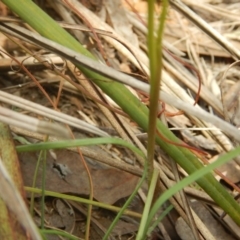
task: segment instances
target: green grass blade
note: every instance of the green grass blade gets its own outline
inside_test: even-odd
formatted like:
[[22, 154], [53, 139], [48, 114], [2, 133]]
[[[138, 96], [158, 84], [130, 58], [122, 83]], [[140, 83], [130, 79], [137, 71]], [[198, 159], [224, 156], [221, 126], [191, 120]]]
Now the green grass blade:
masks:
[[46, 235], [57, 235], [67, 238], [69, 240], [83, 240], [80, 238], [75, 236], [64, 231], [57, 230], [53, 230], [41, 229], [40, 232], [43, 236], [43, 234]]
[[170, 211], [174, 208], [173, 205], [168, 206], [165, 210], [164, 210], [153, 224], [150, 224], [152, 225], [148, 228], [150, 229], [146, 229], [147, 233], [145, 231], [145, 236], [148, 235], [150, 235], [152, 231], [156, 228], [160, 221], [161, 222], [167, 214], [169, 214]]
[[[41, 161], [43, 157], [43, 152], [42, 150], [39, 154], [36, 166], [35, 165], [35, 169], [33, 177], [33, 181], [32, 185], [33, 189], [36, 185], [37, 177], [40, 166]], [[31, 193], [30, 202], [30, 212], [31, 216], [34, 216], [34, 204], [35, 196], [33, 192]]]
[[151, 207], [151, 206], [153, 203], [152, 201], [154, 196], [154, 192], [156, 188], [157, 183], [159, 175], [159, 171], [156, 169], [154, 169], [152, 176], [152, 178], [150, 184], [148, 193], [143, 212], [139, 228], [136, 238], [136, 240], [140, 240], [143, 239], [145, 233], [144, 232], [145, 227], [148, 217]]
[[112, 231], [120, 218], [123, 214], [124, 212], [133, 200], [138, 191], [142, 185], [145, 179], [146, 179], [147, 173], [147, 162], [145, 162], [144, 171], [142, 176], [139, 182], [133, 192], [124, 204], [120, 211], [118, 213], [114, 220], [112, 222], [108, 229], [103, 238], [103, 240], [105, 240], [109, 239], [109, 236]]
[[[150, 212], [148, 221], [146, 225], [146, 230], [149, 228], [153, 218], [160, 207], [171, 197], [175, 194], [182, 189], [200, 178], [201, 178], [206, 174], [218, 167], [238, 156], [240, 153], [240, 147], [239, 147], [224, 155], [219, 157], [216, 161], [203, 168], [198, 170], [192, 174], [182, 180], [176, 184], [170, 189], [164, 192], [156, 202]], [[235, 214], [238, 215], [237, 211]], [[231, 207], [229, 204], [229, 208]], [[228, 213], [227, 210], [226, 213]]]
[[100, 138], [92, 138], [80, 139], [68, 140], [52, 142], [44, 142], [28, 145], [24, 145], [16, 146], [17, 153], [18, 152], [22, 152], [37, 151], [42, 150], [59, 149], [75, 147], [84, 146], [96, 145], [105, 144], [114, 144], [123, 146], [128, 148], [134, 152], [142, 157], [144, 157], [144, 153], [136, 147], [133, 145], [119, 138], [107, 137], [104, 137]]
[[[121, 208], [111, 205], [100, 202], [94, 201], [88, 199], [75, 196], [71, 195], [63, 194], [51, 191], [47, 191], [46, 189], [45, 194], [45, 196], [49, 196], [62, 199], [75, 201], [84, 204], [89, 204], [98, 207], [110, 210], [111, 211], [118, 212], [122, 209]], [[138, 213], [129, 210], [125, 210], [124, 213], [125, 214], [134, 217], [141, 218], [142, 215]], [[42, 190], [37, 188], [27, 187], [25, 187], [25, 190], [31, 192], [38, 193], [36, 194], [41, 194]]]

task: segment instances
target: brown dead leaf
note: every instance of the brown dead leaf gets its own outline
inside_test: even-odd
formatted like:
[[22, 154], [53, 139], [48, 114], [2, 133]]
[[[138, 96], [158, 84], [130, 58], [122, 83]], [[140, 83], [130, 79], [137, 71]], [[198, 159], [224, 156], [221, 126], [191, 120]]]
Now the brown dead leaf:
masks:
[[[51, 229], [51, 228], [63, 230], [72, 234], [75, 226], [75, 220], [76, 222], [75, 214], [71, 206], [65, 202], [61, 199], [48, 199], [50, 200], [45, 202], [45, 213], [44, 215], [46, 227]], [[41, 203], [37, 201], [35, 201], [35, 209], [37, 213], [39, 213], [40, 214], [34, 216], [35, 223], [39, 226], [40, 226], [41, 220], [41, 214], [40, 216], [41, 208]], [[48, 240], [60, 240], [59, 236], [50, 234], [48, 235], [46, 235], [46, 236]]]
[[[48, 190], [63, 193], [72, 193], [80, 195], [89, 195], [89, 184], [87, 174], [78, 154], [67, 150], [60, 150], [56, 152], [57, 158], [55, 163], [53, 158], [48, 154], [47, 158], [46, 175], [46, 190]], [[92, 161], [95, 165], [88, 162], [88, 164], [92, 178], [94, 190], [94, 198], [101, 202], [112, 204], [119, 199], [130, 195], [137, 184], [138, 178], [130, 174]], [[33, 178], [38, 156], [38, 153], [23, 153], [19, 155], [24, 182], [25, 186], [32, 186]], [[42, 166], [38, 175], [36, 186], [37, 188], [41, 188]], [[92, 151], [96, 151], [95, 146]]]

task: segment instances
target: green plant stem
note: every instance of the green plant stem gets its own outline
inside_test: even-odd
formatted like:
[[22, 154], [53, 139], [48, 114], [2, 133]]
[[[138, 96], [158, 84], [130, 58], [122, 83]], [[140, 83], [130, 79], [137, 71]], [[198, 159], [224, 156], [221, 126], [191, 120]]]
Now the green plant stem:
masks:
[[29, 145], [22, 145], [16, 146], [17, 153], [18, 152], [23, 152], [36, 151], [43, 150], [58, 149], [75, 147], [84, 146], [96, 145], [103, 144], [114, 144], [123, 146], [128, 148], [137, 154], [143, 157], [145, 157], [143, 152], [139, 149], [133, 145], [126, 141], [119, 138], [107, 137], [101, 137], [99, 138], [92, 138], [80, 139], [68, 140], [52, 142], [43, 142]]
[[150, 97], [149, 112], [148, 135], [147, 151], [148, 155], [148, 180], [150, 185], [150, 183], [153, 171], [154, 161], [155, 143], [156, 129], [157, 117], [159, 109], [159, 92], [162, 75], [163, 62], [162, 61], [162, 42], [164, 30], [164, 25], [167, 14], [168, 2], [167, 0], [163, 0], [162, 12], [160, 17], [160, 21], [158, 31], [157, 39], [155, 38], [154, 33], [154, 6], [155, 0], [148, 0], [148, 34], [147, 38], [148, 40], [148, 44], [150, 67]]
[[[111, 211], [118, 212], [122, 209], [121, 208], [110, 205], [103, 203], [95, 201], [91, 201], [91, 200], [74, 196], [50, 191], [45, 190], [45, 196], [49, 196], [62, 199], [75, 201], [84, 204], [90, 204], [94, 206], [106, 209]], [[126, 215], [134, 217], [140, 218], [143, 216], [140, 214], [129, 210], [125, 210], [124, 213]], [[27, 191], [36, 193], [41, 194], [41, 189], [29, 187], [25, 187], [26, 192]]]
[[147, 196], [147, 197], [144, 208], [143, 215], [141, 219], [140, 225], [136, 238], [136, 240], [140, 240], [144, 239], [144, 231], [145, 227], [148, 217], [152, 202], [154, 196], [154, 192], [157, 184], [159, 173], [160, 172], [156, 169], [154, 169], [152, 177], [150, 184], [149, 190]]
[[41, 201], [41, 229], [44, 229], [45, 211], [45, 191], [46, 175], [46, 165], [47, 151], [45, 150], [43, 150], [42, 168], [42, 184]]
[[160, 222], [161, 222], [166, 215], [169, 214], [170, 211], [174, 208], [173, 205], [168, 206], [165, 210], [164, 210], [153, 224], [147, 229], [145, 229], [149, 231], [147, 232], [148, 233], [144, 232], [144, 236], [149, 235], [150, 235], [152, 231], [156, 228], [159, 223]]
[[145, 226], [145, 231], [147, 231], [148, 230], [153, 219], [158, 210], [166, 201], [180, 190], [201, 178], [206, 174], [207, 174], [214, 169], [224, 164], [238, 156], [240, 153], [240, 147], [239, 147], [235, 149], [222, 156], [221, 156], [214, 162], [205, 167], [198, 170], [182, 180], [169, 189], [164, 192], [155, 203], [152, 208], [150, 212], [148, 220]]
[[158, 68], [157, 66], [160, 58], [156, 41], [154, 34], [154, 7], [155, 0], [148, 0], [148, 29], [149, 29], [147, 38], [148, 42], [148, 50], [150, 70], [150, 96], [149, 113], [148, 134], [147, 151], [148, 173], [148, 185], [150, 186], [151, 181], [153, 172], [154, 164], [154, 155], [155, 149], [154, 151], [155, 141], [156, 131], [156, 127], [158, 108], [159, 91], [161, 70], [161, 66]]
[[[34, 173], [32, 187], [34, 188], [36, 185], [37, 177], [39, 169], [39, 168], [41, 161], [43, 153], [43, 152], [42, 150], [39, 154], [37, 162]], [[35, 196], [34, 192], [31, 193], [30, 202], [30, 213], [33, 218], [34, 215], [34, 194]]]
[[[42, 35], [67, 47], [68, 47], [89, 57], [95, 59], [92, 55], [67, 32], [58, 25], [57, 23], [30, 0], [18, 0], [16, 5], [16, 0], [3, 0], [1, 1], [33, 28]], [[141, 127], [146, 131], [148, 128], [148, 109], [123, 85], [117, 82], [113, 82], [109, 79], [93, 72], [79, 65], [76, 66], [90, 79], [96, 84], [122, 108], [124, 112], [128, 114]], [[240, 225], [240, 207], [234, 199], [217, 181], [210, 173], [196, 181], [222, 209], [227, 212], [238, 225]], [[189, 174], [195, 172], [203, 166], [195, 155], [188, 149], [170, 144], [158, 137], [155, 138], [157, 142], [164, 152], [170, 156], [175, 161]], [[167, 139], [172, 142], [180, 143], [179, 139], [158, 120], [157, 125], [158, 131]]]
[[110, 234], [114, 228], [120, 218], [123, 214], [124, 212], [132, 201], [135, 196], [142, 185], [145, 179], [146, 179], [147, 173], [147, 162], [145, 161], [144, 171], [142, 176], [137, 186], [136, 187], [133, 192], [125, 203], [124, 205], [118, 213], [117, 215], [109, 227], [103, 238], [103, 240], [107, 240]]
[[53, 230], [43, 229], [39, 231], [41, 232], [40, 233], [45, 235], [48, 234], [55, 235], [59, 235], [65, 237], [70, 240], [81, 240], [81, 239], [70, 234], [64, 231], [57, 230]]

